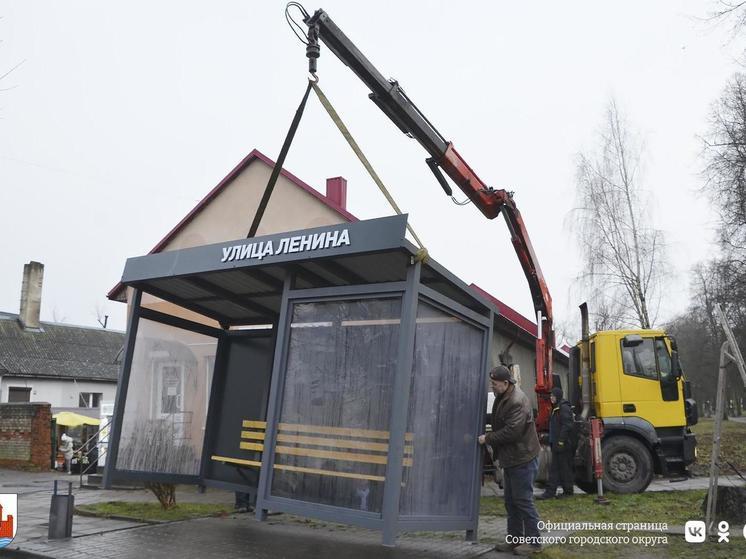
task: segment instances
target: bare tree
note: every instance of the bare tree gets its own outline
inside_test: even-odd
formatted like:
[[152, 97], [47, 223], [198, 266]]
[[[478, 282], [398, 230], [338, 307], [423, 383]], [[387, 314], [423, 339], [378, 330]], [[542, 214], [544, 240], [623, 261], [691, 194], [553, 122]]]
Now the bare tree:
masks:
[[720, 239], [726, 252], [736, 259], [743, 261], [746, 254], [746, 75], [738, 72], [729, 82], [720, 98], [713, 107], [710, 120], [710, 132], [704, 143], [705, 171], [705, 188], [720, 213]]
[[706, 21], [720, 25], [725, 25], [730, 27], [730, 32], [734, 37], [739, 34], [743, 27], [746, 26], [746, 0], [717, 0], [706, 18]]
[[105, 314], [105, 310], [103, 306], [97, 303], [95, 306], [95, 314], [97, 321], [103, 329], [107, 329], [109, 315]]
[[[708, 263], [696, 265], [692, 271], [692, 292], [697, 294], [692, 299], [686, 312], [672, 320], [665, 329], [677, 338], [681, 359], [684, 364], [687, 377], [694, 384], [696, 400], [701, 404], [709, 399], [711, 406], [715, 399], [715, 391], [721, 344], [724, 339], [721, 328], [715, 316], [715, 305], [720, 304], [726, 311], [733, 324], [733, 330], [739, 345], [746, 343], [746, 283], [743, 278], [727, 259], [715, 259]], [[733, 402], [733, 411], [738, 416], [742, 411], [742, 402], [746, 395], [739, 373], [733, 368], [728, 368], [727, 396], [728, 402]]]
[[589, 300], [595, 325], [604, 329], [632, 325], [650, 329], [655, 322], [660, 301], [662, 284], [665, 276], [665, 250], [663, 233], [650, 225], [651, 213], [640, 184], [639, 172], [641, 152], [632, 138], [616, 104], [612, 99], [607, 108], [598, 151], [578, 155], [576, 190], [577, 205], [571, 216], [571, 226], [575, 231], [583, 261], [583, 270], [578, 279]]

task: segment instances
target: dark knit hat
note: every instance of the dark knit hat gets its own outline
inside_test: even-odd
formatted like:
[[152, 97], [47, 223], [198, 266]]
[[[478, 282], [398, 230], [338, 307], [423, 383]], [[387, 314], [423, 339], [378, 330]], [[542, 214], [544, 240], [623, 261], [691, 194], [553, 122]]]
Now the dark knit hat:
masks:
[[512, 375], [509, 369], [503, 365], [498, 365], [490, 371], [489, 375], [492, 380], [501, 381], [507, 381], [512, 384], [515, 384], [515, 380]]
[[559, 387], [553, 387], [551, 391], [551, 395], [555, 396], [555, 397], [558, 402], [562, 400], [563, 394], [563, 390]]

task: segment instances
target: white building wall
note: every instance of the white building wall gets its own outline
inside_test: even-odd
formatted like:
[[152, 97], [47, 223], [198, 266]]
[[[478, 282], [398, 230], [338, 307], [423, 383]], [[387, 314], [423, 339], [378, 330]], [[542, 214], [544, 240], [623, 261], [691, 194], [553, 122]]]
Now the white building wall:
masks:
[[[490, 368], [500, 364], [499, 353], [507, 351], [511, 356], [510, 362], [518, 364], [520, 372], [520, 386], [528, 397], [533, 408], [537, 408], [536, 395], [534, 389], [536, 381], [535, 368], [535, 346], [529, 346], [524, 340], [516, 341], [510, 346], [511, 339], [501, 332], [493, 330], [492, 353], [490, 357]], [[568, 385], [568, 367], [555, 359], [554, 363], [553, 372], [560, 375], [562, 386], [565, 391]]]
[[84, 392], [102, 393], [102, 400], [114, 400], [116, 392], [116, 382], [46, 379], [15, 377], [4, 376], [0, 378], [0, 402], [8, 402], [9, 387], [31, 387], [30, 400], [36, 402], [49, 402], [53, 408], [66, 407], [79, 407], [79, 393]]

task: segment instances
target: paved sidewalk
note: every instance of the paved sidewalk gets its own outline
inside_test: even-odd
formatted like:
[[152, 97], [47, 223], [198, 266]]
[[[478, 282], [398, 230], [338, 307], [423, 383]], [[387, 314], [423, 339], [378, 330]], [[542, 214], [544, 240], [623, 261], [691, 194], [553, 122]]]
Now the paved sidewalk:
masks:
[[[495, 542], [504, 541], [506, 527], [504, 518], [484, 517], [480, 519], [478, 544], [465, 543], [463, 532], [427, 534], [403, 534], [394, 549], [381, 546], [381, 532], [310, 520], [288, 515], [271, 516], [267, 522], [257, 522], [252, 514], [234, 514], [219, 518], [207, 518], [154, 525], [108, 519], [74, 516], [73, 539], [47, 541], [49, 506], [54, 479], [77, 482], [78, 478], [52, 472], [38, 474], [0, 470], [0, 492], [19, 492], [19, 533], [9, 548], [0, 552], [1, 556], [70, 558], [77, 557], [93, 557], [97, 559], [190, 558], [237, 556], [251, 558], [325, 558], [333, 555], [358, 559], [459, 558], [476, 558], [484, 555], [496, 559], [502, 555], [490, 551]], [[139, 501], [154, 501], [152, 494], [145, 489], [106, 491], [73, 487], [77, 504], [116, 500]], [[234, 495], [230, 492], [210, 490], [203, 494], [190, 487], [178, 487], [177, 502], [207, 502], [233, 504]], [[707, 478], [695, 478], [676, 483], [663, 479], [654, 481], [649, 489], [655, 491], [671, 491], [707, 487]], [[502, 492], [494, 484], [485, 487], [485, 494], [501, 496]]]
[[500, 555], [491, 552], [491, 546], [483, 544], [473, 545], [463, 541], [431, 538], [400, 537], [395, 548], [382, 547], [379, 532], [354, 529], [335, 531], [324, 528], [315, 529], [272, 520], [262, 523], [255, 520], [252, 515], [242, 514], [223, 518], [207, 518], [145, 527], [74, 538], [49, 544], [40, 541], [26, 545], [22, 549], [27, 552], [60, 559], [91, 557], [98, 559], [132, 559], [177, 557], [181, 559], [223, 557], [305, 559], [333, 557], [362, 559], [457, 558], [475, 558], [487, 553], [496, 558]]
[[[80, 489], [78, 476], [51, 471], [40, 473], [22, 472], [9, 470], [0, 470], [0, 493], [18, 493], [18, 527], [16, 537], [11, 545], [18, 547], [47, 537], [50, 505], [55, 479], [59, 482], [58, 492], [67, 494], [67, 482], [72, 482], [76, 505], [110, 501], [156, 501], [152, 493], [145, 489], [117, 490]], [[82, 536], [147, 525], [141, 523], [75, 515], [73, 523], [73, 536]], [[201, 494], [191, 487], [179, 487], [177, 491], [177, 502], [204, 502], [234, 504], [234, 494], [222, 491], [211, 491]]]
[[[287, 515], [271, 516], [267, 522], [257, 522], [253, 514], [235, 514], [220, 518], [207, 518], [154, 525], [75, 515], [73, 523], [73, 537], [65, 540], [47, 540], [49, 508], [54, 480], [65, 482], [72, 481], [76, 505], [114, 500], [154, 502], [153, 494], [143, 489], [109, 491], [77, 488], [79, 477], [54, 472], [34, 473], [0, 470], [0, 492], [19, 493], [18, 533], [11, 545], [0, 552], [1, 556], [70, 558], [85, 557], [121, 559], [214, 557], [235, 556], [253, 558], [325, 558], [335, 554], [340, 557], [405, 559], [417, 557], [446, 558], [475, 558], [491, 551], [493, 543], [472, 544], [464, 541], [464, 532], [450, 533], [401, 535], [395, 548], [382, 547], [380, 532], [321, 522], [317, 522]], [[180, 486], [177, 490], [177, 502], [234, 503], [234, 493], [208, 489], [203, 495], [191, 487]], [[480, 523], [480, 537], [488, 542], [501, 541], [505, 534], [505, 519], [489, 518]], [[67, 492], [66, 484], [60, 484], [60, 491]]]

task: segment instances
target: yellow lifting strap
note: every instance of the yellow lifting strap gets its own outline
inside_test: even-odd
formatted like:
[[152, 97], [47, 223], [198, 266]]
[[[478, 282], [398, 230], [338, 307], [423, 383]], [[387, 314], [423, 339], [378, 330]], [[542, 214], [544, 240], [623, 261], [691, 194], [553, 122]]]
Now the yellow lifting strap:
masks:
[[[313, 89], [326, 111], [356, 155], [397, 214], [403, 214], [397, 204], [375, 171], [370, 163], [328, 99], [318, 85], [318, 83], [312, 82]], [[415, 256], [415, 260], [421, 262], [426, 262], [429, 253], [409, 223], [407, 223], [407, 228], [417, 243], [419, 248]]]

